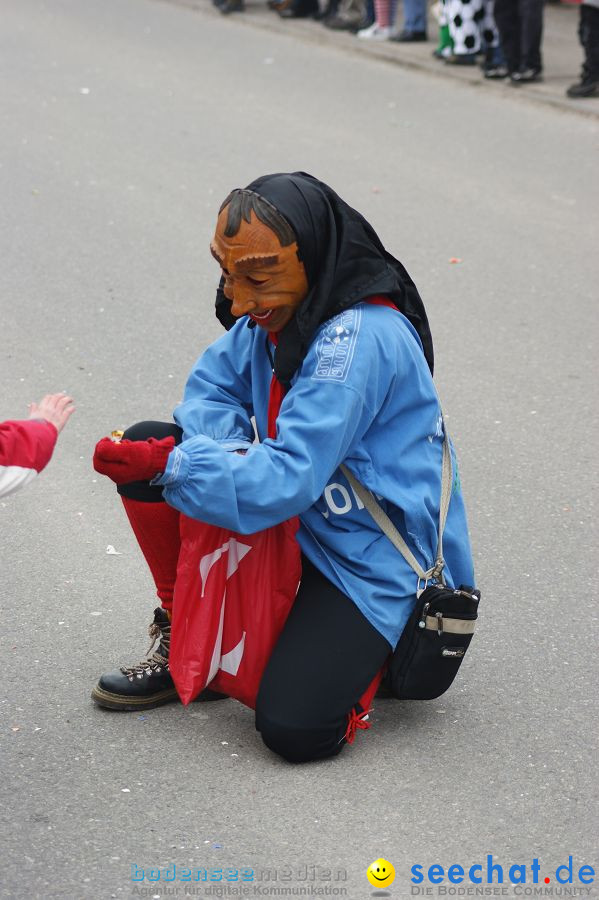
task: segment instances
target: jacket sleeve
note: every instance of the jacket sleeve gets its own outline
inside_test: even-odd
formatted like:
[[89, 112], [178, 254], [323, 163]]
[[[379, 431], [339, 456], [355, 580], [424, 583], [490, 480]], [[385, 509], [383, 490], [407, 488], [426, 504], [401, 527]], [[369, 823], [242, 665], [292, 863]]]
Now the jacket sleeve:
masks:
[[31, 419], [19, 421], [7, 421], [0, 423], [0, 496], [5, 496], [30, 482], [47, 464], [52, 456], [58, 433], [54, 425], [44, 420]]
[[183, 430], [185, 440], [197, 435], [203, 435], [228, 450], [247, 448], [253, 442], [251, 376], [251, 347], [249, 334], [244, 322], [240, 323], [229, 332], [207, 348], [195, 365], [187, 382], [183, 402], [174, 410], [174, 418]]
[[245, 455], [225, 452], [215, 441], [201, 434], [185, 441], [170, 454], [166, 470], [157, 483], [165, 485], [164, 496], [168, 503], [191, 517], [242, 533], [252, 533], [262, 530], [308, 509], [322, 493], [330, 476], [347, 455], [353, 443], [360, 438], [370, 425], [374, 415], [359, 392], [349, 385], [316, 384], [308, 377], [300, 377], [282, 404], [277, 423], [277, 437], [252, 446]]

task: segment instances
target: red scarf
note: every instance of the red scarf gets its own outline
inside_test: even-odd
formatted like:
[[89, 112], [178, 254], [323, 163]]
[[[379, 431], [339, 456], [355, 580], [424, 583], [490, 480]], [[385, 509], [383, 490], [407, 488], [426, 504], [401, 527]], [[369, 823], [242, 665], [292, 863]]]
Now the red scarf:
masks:
[[[270, 438], [276, 438], [276, 420], [278, 416], [284, 395], [283, 387], [276, 377], [273, 371], [270, 387], [269, 396], [267, 420], [267, 436]], [[268, 339], [276, 346], [278, 342], [278, 332], [269, 332]]]

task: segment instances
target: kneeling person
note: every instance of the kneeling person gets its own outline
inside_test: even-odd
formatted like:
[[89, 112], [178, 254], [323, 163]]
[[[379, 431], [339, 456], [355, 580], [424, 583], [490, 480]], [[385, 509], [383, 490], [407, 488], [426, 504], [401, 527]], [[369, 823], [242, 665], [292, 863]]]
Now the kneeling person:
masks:
[[[255, 533], [298, 514], [303, 571], [297, 598], [263, 675], [256, 706], [256, 725], [268, 747], [293, 762], [336, 755], [362, 720], [386, 661], [396, 645], [416, 601], [416, 576], [353, 493], [340, 464], [375, 494], [425, 570], [434, 563], [441, 491], [442, 415], [432, 379], [432, 340], [422, 300], [403, 265], [385, 250], [371, 226], [328, 187], [305, 173], [266, 176], [229, 195], [221, 208], [210, 250], [222, 270], [215, 313], [229, 330], [203, 353], [189, 376], [183, 401], [174, 412], [175, 424], [143, 423], [128, 430], [120, 444], [104, 438], [95, 449], [94, 466], [116, 482], [130, 520], [153, 575], [162, 604], [151, 629], [162, 639], [157, 653], [138, 665], [102, 677], [92, 696], [101, 706], [139, 710], [177, 699], [168, 666], [171, 609], [179, 548], [179, 513], [241, 533]], [[444, 537], [447, 584], [474, 583], [464, 506], [456, 477]], [[253, 416], [259, 443], [254, 443]]]

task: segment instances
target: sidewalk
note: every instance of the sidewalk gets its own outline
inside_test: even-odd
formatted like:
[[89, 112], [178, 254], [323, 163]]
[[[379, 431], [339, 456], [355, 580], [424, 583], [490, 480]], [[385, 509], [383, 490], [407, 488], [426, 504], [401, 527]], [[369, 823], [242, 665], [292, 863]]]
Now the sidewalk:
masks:
[[[311, 19], [284, 20], [268, 9], [264, 0], [246, 0], [246, 12], [230, 15], [230, 21], [296, 36], [301, 39], [335, 47], [369, 57], [374, 57], [396, 65], [423, 71], [438, 77], [458, 79], [469, 84], [504, 93], [506, 97], [552, 105], [571, 112], [575, 112], [599, 118], [599, 98], [572, 100], [565, 96], [566, 87], [579, 79], [583, 57], [583, 51], [577, 36], [579, 5], [547, 2], [545, 9], [543, 45], [544, 81], [528, 85], [514, 86], [508, 81], [486, 81], [478, 67], [469, 68], [449, 66], [431, 56], [436, 45], [437, 25], [433, 17], [429, 16], [429, 42], [418, 44], [400, 44], [392, 42], [374, 42], [360, 41], [353, 35], [346, 32], [336, 32]], [[209, 0], [167, 0], [216, 16], [221, 16]], [[399, 3], [397, 27], [402, 28], [402, 4]]]

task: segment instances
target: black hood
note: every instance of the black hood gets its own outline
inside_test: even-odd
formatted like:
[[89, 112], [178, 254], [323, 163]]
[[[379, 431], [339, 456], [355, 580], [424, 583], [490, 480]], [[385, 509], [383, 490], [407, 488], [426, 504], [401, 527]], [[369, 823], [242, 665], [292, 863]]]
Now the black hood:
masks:
[[[321, 324], [343, 310], [373, 295], [386, 295], [413, 325], [420, 337], [429, 369], [433, 372], [433, 343], [424, 306], [416, 287], [402, 264], [386, 251], [376, 233], [365, 219], [338, 196], [330, 187], [305, 173], [273, 174], [256, 179], [245, 188], [258, 194], [274, 206], [295, 231], [300, 257], [305, 267], [310, 290], [291, 320], [279, 334], [274, 363], [276, 377], [287, 387], [306, 355], [314, 334]], [[231, 314], [231, 303], [224, 297], [221, 278], [216, 300], [216, 315], [227, 329], [237, 321]]]

